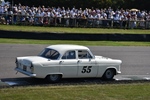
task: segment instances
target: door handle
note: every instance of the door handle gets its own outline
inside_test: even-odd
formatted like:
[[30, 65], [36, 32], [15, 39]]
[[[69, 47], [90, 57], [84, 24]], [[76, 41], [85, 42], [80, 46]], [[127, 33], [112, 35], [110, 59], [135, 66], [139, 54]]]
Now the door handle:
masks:
[[78, 63], [83, 61], [79, 60], [78, 59]]
[[65, 61], [60, 61], [60, 64], [64, 62]]

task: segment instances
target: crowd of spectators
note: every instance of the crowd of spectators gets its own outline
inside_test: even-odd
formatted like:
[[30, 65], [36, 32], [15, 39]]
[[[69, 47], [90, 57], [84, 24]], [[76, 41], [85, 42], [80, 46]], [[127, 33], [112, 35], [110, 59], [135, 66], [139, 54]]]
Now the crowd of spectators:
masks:
[[[96, 19], [96, 24], [102, 24], [102, 20], [113, 20], [114, 23], [112, 24], [118, 24], [122, 26], [124, 26], [128, 20], [133, 21], [133, 23], [132, 27], [135, 27], [136, 25], [136, 21], [139, 20], [141, 21], [150, 20], [150, 10], [149, 12], [144, 10], [143, 11], [135, 9], [131, 10], [132, 9], [122, 9], [124, 8], [114, 10], [112, 7], [100, 9], [101, 8], [86, 8], [84, 9], [80, 8], [78, 9], [74, 7], [70, 8], [60, 7], [53, 7], [37, 6], [39, 7], [31, 6], [33, 7], [25, 6], [20, 4], [16, 5], [16, 4], [13, 6], [3, 5], [0, 5], [0, 22], [3, 23], [9, 24], [13, 22], [13, 23], [17, 22], [17, 16], [22, 16], [18, 19], [23, 22], [23, 21], [27, 21], [30, 23], [43, 24], [48, 24], [48, 18], [54, 19], [52, 18], [58, 18], [58, 23], [61, 23], [61, 19], [63, 18], [70, 19], [68, 18], [74, 19], [72, 18], [79, 19], [88, 19], [89, 23], [91, 20], [92, 19]], [[107, 23], [106, 21], [105, 25], [111, 25], [111, 21], [110, 21]], [[70, 23], [66, 20], [65, 24], [69, 24]], [[12, 20], [12, 15], [14, 15], [13, 18]], [[7, 16], [3, 17], [5, 16], [3, 15], [9, 15]], [[143, 23], [141, 22], [140, 24], [142, 25]]]

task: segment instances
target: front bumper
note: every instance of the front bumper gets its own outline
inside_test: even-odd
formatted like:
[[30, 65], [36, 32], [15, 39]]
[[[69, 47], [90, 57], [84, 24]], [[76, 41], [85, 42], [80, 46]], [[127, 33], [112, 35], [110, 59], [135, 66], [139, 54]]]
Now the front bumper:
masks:
[[32, 77], [36, 77], [36, 74], [33, 74], [29, 72], [25, 71], [23, 71], [23, 70], [19, 68], [15, 68], [16, 71], [26, 75]]

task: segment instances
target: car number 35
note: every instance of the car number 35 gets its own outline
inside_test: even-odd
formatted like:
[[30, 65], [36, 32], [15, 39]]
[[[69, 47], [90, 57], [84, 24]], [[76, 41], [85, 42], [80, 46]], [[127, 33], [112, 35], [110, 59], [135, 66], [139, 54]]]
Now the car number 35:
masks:
[[81, 72], [84, 73], [90, 73], [91, 71], [92, 66], [83, 66], [83, 68]]

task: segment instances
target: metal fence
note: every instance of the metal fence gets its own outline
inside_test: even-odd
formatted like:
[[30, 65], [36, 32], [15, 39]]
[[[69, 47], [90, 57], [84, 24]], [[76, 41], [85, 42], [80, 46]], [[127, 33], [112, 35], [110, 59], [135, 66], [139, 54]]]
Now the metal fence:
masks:
[[94, 28], [98, 27], [109, 28], [124, 28], [133, 29], [131, 28], [140, 29], [150, 29], [150, 20], [139, 19], [135, 20], [121, 20], [105, 19], [94, 19], [86, 18], [88, 19], [76, 18], [70, 18], [54, 17], [42, 17], [21, 15], [13, 15], [5, 14], [1, 14], [0, 17], [0, 24], [4, 24], [13, 25], [11, 24], [20, 25], [27, 25], [44, 26], [51, 26], [68, 27], [89, 27]]

